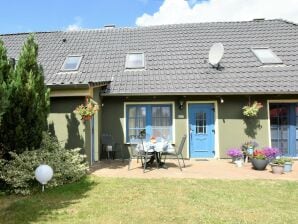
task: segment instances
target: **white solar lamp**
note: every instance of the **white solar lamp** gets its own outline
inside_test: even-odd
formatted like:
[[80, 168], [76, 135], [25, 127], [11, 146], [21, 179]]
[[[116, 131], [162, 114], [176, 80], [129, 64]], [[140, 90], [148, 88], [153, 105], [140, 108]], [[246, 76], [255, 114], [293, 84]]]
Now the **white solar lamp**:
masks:
[[44, 164], [39, 166], [38, 166], [35, 171], [35, 176], [38, 182], [40, 182], [42, 185], [42, 193], [44, 190], [44, 185], [48, 183], [47, 182], [51, 180], [53, 176], [53, 169], [49, 166]]

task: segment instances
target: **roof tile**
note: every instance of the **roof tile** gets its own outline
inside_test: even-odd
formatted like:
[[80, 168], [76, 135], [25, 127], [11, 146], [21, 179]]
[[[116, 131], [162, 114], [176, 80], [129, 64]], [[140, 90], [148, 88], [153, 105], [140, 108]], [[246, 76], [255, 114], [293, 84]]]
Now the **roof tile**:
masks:
[[[112, 80], [110, 94], [152, 94], [156, 95], [170, 92], [178, 94], [211, 94], [254, 93], [285, 93], [298, 92], [298, 25], [281, 20], [265, 20], [265, 21], [233, 22], [221, 22], [171, 25], [131, 28], [122, 28], [76, 31], [68, 32], [43, 32], [34, 34], [39, 45], [39, 62], [43, 65], [46, 83], [50, 85], [55, 84], [71, 84], [106, 81]], [[283, 60], [284, 66], [263, 66], [250, 50], [254, 47], [269, 47]], [[29, 34], [13, 34], [11, 35], [0, 35], [5, 43], [10, 57], [17, 58], [22, 46]], [[140, 51], [145, 53], [146, 69], [141, 71], [125, 70], [125, 62], [126, 54], [133, 51]], [[222, 42], [225, 49], [225, 53], [221, 62], [222, 69], [218, 71], [208, 64], [208, 52], [213, 43]], [[78, 71], [74, 72], [61, 72], [60, 70], [66, 56], [72, 54], [84, 55]], [[66, 42], [61, 41], [65, 38]]]

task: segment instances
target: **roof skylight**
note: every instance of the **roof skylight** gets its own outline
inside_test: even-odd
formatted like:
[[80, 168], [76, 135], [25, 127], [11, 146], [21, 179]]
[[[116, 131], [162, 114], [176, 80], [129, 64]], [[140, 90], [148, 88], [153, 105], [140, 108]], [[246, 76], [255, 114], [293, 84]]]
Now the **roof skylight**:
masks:
[[145, 68], [144, 55], [144, 53], [128, 53], [126, 57], [126, 61], [125, 66], [126, 69], [140, 69]]
[[62, 66], [61, 70], [64, 71], [73, 71], [78, 70], [79, 67], [81, 63], [82, 57], [83, 56], [67, 56]]
[[255, 55], [260, 61], [261, 63], [266, 64], [281, 64], [282, 62], [280, 58], [269, 48], [253, 48], [252, 50]]

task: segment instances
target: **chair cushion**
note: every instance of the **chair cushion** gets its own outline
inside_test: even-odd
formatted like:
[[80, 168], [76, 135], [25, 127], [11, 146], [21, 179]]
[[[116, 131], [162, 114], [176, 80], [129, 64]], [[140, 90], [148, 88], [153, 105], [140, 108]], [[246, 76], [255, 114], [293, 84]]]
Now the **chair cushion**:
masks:
[[113, 151], [113, 149], [112, 145], [107, 145], [106, 147], [106, 151], [110, 151], [109, 152]]

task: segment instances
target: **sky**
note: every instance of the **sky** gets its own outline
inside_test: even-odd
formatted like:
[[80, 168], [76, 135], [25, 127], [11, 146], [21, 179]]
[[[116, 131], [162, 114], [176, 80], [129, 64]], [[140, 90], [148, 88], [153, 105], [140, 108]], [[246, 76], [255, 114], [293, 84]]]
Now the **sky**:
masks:
[[94, 29], [101, 28], [105, 25], [110, 24], [114, 24], [118, 27], [125, 27], [144, 26], [168, 24], [198, 22], [231, 21], [236, 21], [251, 20], [255, 18], [263, 18], [268, 19], [281, 18], [293, 22], [298, 23], [298, 0], [8, 0], [0, 0], [1, 5], [0, 22], [0, 34], [12, 33], [29, 32], [67, 30]]

